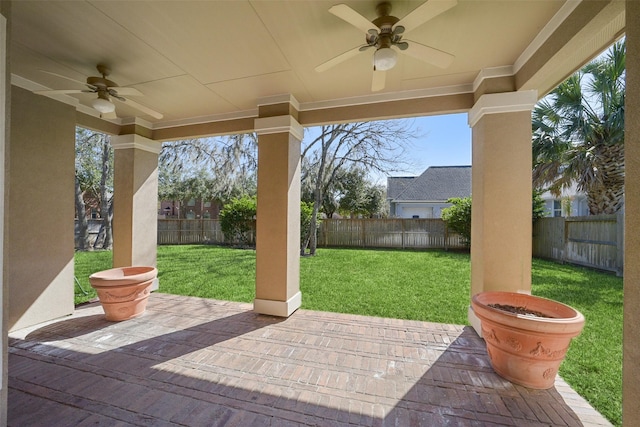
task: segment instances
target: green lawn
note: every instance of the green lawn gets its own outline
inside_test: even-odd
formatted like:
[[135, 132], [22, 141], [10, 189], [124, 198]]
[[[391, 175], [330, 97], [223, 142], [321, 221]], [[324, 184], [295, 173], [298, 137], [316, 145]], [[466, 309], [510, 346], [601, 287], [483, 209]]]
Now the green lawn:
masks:
[[[301, 258], [301, 289], [303, 296], [302, 308], [308, 309], [458, 324], [467, 324], [470, 286], [469, 254], [438, 251], [367, 250], [351, 249], [319, 249], [318, 256]], [[532, 273], [532, 294], [565, 302], [581, 311], [587, 320], [583, 333], [573, 342], [560, 372], [564, 379], [615, 425], [621, 425], [622, 305], [622, 279], [612, 275], [583, 268], [534, 259]], [[158, 266], [161, 292], [251, 303], [255, 295], [255, 251], [209, 246], [158, 246]], [[111, 267], [111, 252], [76, 253], [76, 275], [85, 289], [89, 288], [87, 277], [93, 272]], [[76, 287], [76, 304], [95, 296], [95, 292], [86, 298]]]

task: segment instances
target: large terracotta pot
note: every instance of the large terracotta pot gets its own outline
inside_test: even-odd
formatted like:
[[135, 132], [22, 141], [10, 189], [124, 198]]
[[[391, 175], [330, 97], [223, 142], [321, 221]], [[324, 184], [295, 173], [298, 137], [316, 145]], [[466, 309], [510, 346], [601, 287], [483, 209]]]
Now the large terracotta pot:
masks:
[[109, 269], [92, 274], [89, 278], [91, 285], [96, 291], [105, 313], [107, 321], [120, 321], [130, 319], [139, 316], [144, 312], [154, 279], [157, 277], [157, 269], [153, 267], [141, 266], [133, 266]]
[[[571, 307], [555, 301], [525, 294], [506, 292], [483, 292], [472, 296], [472, 308], [481, 322], [482, 335], [485, 340], [492, 367], [499, 375], [517, 384], [536, 389], [547, 389], [552, 387], [560, 365], [566, 354], [572, 338], [580, 334], [585, 322], [584, 315]], [[523, 308], [527, 311], [534, 311], [549, 317], [540, 317], [529, 314], [517, 314], [488, 305], [497, 304]]]

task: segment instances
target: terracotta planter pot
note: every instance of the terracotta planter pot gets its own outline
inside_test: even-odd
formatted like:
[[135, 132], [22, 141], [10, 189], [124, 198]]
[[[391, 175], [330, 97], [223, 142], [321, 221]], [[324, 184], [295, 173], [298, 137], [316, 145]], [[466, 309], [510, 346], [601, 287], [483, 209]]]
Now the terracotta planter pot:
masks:
[[157, 269], [153, 267], [141, 266], [132, 266], [112, 269], [98, 272], [91, 275], [89, 279], [92, 286], [96, 291], [108, 321], [120, 321], [130, 319], [139, 316], [145, 311], [152, 284], [157, 275]]
[[[482, 332], [493, 369], [501, 376], [510, 381], [533, 389], [547, 389], [552, 387], [560, 365], [566, 354], [572, 338], [580, 334], [585, 322], [584, 316], [576, 310], [564, 304], [555, 301], [529, 295], [509, 292], [483, 292], [472, 297], [472, 308], [481, 322]], [[513, 313], [488, 306], [491, 304], [510, 305], [541, 313], [549, 318]]]

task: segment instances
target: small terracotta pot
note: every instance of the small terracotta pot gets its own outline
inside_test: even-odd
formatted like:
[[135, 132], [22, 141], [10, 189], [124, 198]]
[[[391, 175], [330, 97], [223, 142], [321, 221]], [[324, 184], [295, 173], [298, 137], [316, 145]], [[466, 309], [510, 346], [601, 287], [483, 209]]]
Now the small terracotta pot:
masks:
[[133, 266], [109, 269], [92, 274], [89, 278], [91, 286], [96, 290], [107, 320], [114, 321], [127, 320], [139, 316], [144, 312], [154, 279], [157, 277], [157, 269], [153, 267], [141, 266]]
[[[572, 338], [580, 334], [585, 322], [584, 315], [571, 307], [555, 301], [525, 294], [506, 292], [483, 292], [472, 296], [472, 308], [481, 322], [482, 335], [485, 340], [492, 367], [499, 375], [512, 382], [534, 389], [547, 389], [552, 387], [560, 365], [566, 354]], [[523, 308], [541, 313], [548, 317], [538, 317], [513, 313], [489, 306], [489, 304], [509, 305]]]

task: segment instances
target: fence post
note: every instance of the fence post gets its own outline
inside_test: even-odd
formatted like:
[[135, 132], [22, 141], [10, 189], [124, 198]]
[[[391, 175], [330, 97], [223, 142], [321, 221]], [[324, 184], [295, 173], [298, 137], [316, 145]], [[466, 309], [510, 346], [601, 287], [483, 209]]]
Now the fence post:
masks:
[[568, 233], [569, 235], [568, 229], [569, 227], [566, 218], [563, 217], [562, 221], [563, 229], [563, 250], [561, 262], [562, 263], [564, 264], [568, 258]]
[[406, 230], [405, 223], [406, 222], [405, 219], [400, 219], [401, 223], [401, 243], [402, 249], [405, 249], [405, 234]]
[[624, 270], [624, 213], [620, 212], [616, 215], [616, 275], [622, 278]]

